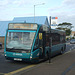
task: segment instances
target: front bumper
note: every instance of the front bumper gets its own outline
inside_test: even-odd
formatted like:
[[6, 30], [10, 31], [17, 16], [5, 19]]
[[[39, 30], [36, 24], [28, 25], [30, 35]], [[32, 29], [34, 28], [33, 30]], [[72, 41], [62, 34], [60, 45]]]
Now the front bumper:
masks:
[[[36, 59], [31, 58], [33, 59], [27, 58], [22, 58], [10, 57], [5, 56], [6, 59], [8, 60], [19, 61], [29, 62], [33, 63], [38, 62], [40, 61]], [[15, 59], [20, 59], [18, 60], [13, 60]]]
[[[30, 58], [22, 58], [10, 57], [5, 56], [6, 59], [9, 60], [17, 61], [21, 61], [30, 62], [31, 61]], [[21, 60], [13, 60], [15, 59], [23, 59]]]

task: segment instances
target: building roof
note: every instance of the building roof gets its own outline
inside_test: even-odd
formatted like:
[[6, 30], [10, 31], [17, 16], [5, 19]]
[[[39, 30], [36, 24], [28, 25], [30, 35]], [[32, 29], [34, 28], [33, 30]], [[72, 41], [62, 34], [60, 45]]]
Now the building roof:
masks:
[[[12, 20], [15, 22], [19, 22], [32, 23], [42, 24], [45, 25], [49, 25], [48, 19], [47, 16], [36, 16], [35, 18], [33, 17], [16, 17]], [[36, 22], [34, 22], [34, 21], [35, 21]]]
[[[8, 23], [19, 23], [17, 22], [22, 23], [34, 23], [34, 17], [16, 17], [12, 20], [14, 21], [0, 21], [0, 37], [3, 36], [5, 36], [6, 32], [6, 30], [8, 27]], [[47, 16], [38, 16], [36, 17], [35, 18], [35, 23], [39, 24], [48, 25], [49, 25]]]

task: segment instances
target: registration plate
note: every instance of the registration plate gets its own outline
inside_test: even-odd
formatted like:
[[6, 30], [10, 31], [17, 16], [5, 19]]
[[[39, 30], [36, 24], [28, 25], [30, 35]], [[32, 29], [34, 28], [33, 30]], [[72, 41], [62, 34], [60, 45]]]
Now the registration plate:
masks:
[[22, 61], [22, 59], [18, 58], [14, 58], [14, 60], [18, 61]]

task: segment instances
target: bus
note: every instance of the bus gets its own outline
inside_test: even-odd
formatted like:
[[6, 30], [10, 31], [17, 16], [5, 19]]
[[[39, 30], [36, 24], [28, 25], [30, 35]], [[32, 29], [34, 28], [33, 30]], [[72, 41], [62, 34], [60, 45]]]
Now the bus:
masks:
[[[53, 56], [57, 54], [62, 53], [60, 54], [64, 53], [64, 52], [66, 48], [66, 44], [65, 41], [66, 43], [65, 36], [66, 36], [64, 31], [55, 29], [51, 29], [51, 35], [50, 32], [49, 26], [44, 25], [35, 23], [9, 23], [8, 26], [8, 28], [6, 32], [5, 41], [4, 54], [6, 59], [11, 60], [18, 61], [33, 62], [38, 62], [43, 59], [48, 59], [49, 55], [50, 43], [51, 43], [51, 56]], [[50, 38], [52, 38], [52, 44], [50, 41]]]

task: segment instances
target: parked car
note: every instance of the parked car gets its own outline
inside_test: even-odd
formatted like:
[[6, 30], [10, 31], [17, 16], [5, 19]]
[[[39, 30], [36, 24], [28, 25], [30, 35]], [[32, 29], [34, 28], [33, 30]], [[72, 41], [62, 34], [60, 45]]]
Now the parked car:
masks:
[[70, 44], [75, 44], [75, 39], [72, 39], [70, 42]]
[[2, 49], [2, 43], [0, 43], [0, 49]]

